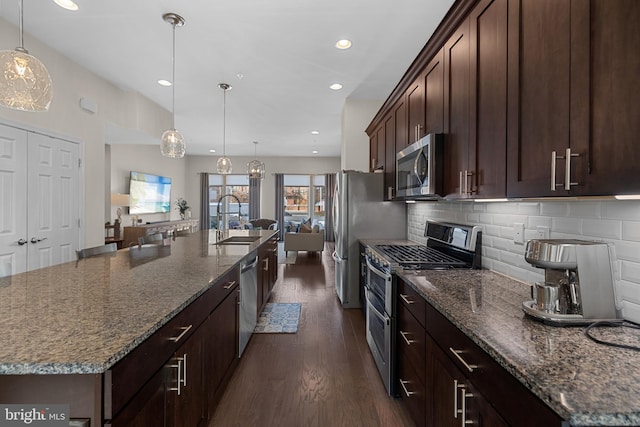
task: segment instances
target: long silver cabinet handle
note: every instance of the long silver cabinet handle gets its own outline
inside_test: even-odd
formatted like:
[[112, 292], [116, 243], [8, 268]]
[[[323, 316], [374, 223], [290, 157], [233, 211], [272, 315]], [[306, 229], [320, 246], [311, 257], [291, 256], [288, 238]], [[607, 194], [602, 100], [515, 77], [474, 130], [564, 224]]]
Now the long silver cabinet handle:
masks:
[[400, 333], [402, 337], [406, 343], [408, 345], [412, 345], [410, 344], [417, 342], [414, 340], [409, 340], [407, 337], [407, 336], [409, 333], [402, 331], [400, 331]]
[[226, 291], [227, 290], [233, 287], [237, 282], [234, 280], [233, 280], [223, 287]]
[[176, 381], [177, 386], [175, 387], [170, 387], [169, 390], [172, 391], [177, 391], [177, 396], [181, 395], [181, 389], [182, 377], [181, 379], [182, 371], [182, 358], [177, 358], [177, 364], [173, 364], [168, 366], [171, 368], [177, 368], [177, 383]]
[[564, 157], [560, 156], [557, 156], [557, 155], [556, 151], [552, 151], [551, 156], [551, 191], [556, 191], [556, 188], [562, 184], [557, 184], [556, 181], [556, 173], [557, 159], [561, 159]]
[[188, 386], [187, 385], [187, 354], [186, 352], [183, 356], [183, 375], [182, 382], [184, 387]]
[[450, 352], [466, 367], [469, 372], [473, 372], [473, 370], [478, 368], [478, 366], [476, 365], [472, 365], [466, 362], [459, 354], [464, 353], [460, 350], [456, 350], [451, 347], [449, 347]]
[[468, 393], [465, 388], [462, 388], [461, 395], [461, 403], [462, 407], [461, 412], [461, 427], [466, 427], [464, 426], [468, 425], [475, 423], [471, 420], [467, 420], [466, 417], [466, 399], [474, 397], [473, 393]]
[[458, 389], [463, 389], [464, 391], [465, 385], [463, 384], [458, 384], [458, 380], [454, 380], [454, 388], [453, 386], [454, 392], [454, 403], [453, 407], [454, 411], [454, 418], [456, 419], [458, 418], [458, 414], [459, 414], [463, 411], [460, 409], [458, 409]]
[[409, 397], [412, 395], [416, 394], [416, 392], [411, 392], [406, 388], [406, 384], [410, 383], [407, 381], [400, 379], [399, 381], [402, 388], [407, 397]]
[[577, 153], [571, 153], [571, 148], [567, 148], [565, 156], [565, 167], [566, 171], [565, 176], [565, 190], [569, 191], [571, 188], [571, 186], [575, 186], [579, 184], [578, 182], [571, 182], [571, 158], [581, 156]]
[[414, 304], [415, 302], [415, 301], [408, 299], [408, 295], [402, 294], [400, 294], [401, 299], [407, 304]]
[[168, 339], [175, 342], [177, 342], [184, 337], [183, 336], [194, 326], [192, 325], [187, 326], [182, 328], [181, 327], [182, 331], [177, 337], [172, 337]]

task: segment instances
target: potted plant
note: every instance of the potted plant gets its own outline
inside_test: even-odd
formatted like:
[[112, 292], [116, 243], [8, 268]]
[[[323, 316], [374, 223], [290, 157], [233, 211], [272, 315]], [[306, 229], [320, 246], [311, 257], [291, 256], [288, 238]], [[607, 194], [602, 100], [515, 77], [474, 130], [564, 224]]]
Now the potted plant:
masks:
[[176, 202], [176, 209], [178, 209], [179, 210], [181, 219], [185, 219], [186, 215], [186, 213], [190, 208], [186, 200], [182, 198], [178, 198]]

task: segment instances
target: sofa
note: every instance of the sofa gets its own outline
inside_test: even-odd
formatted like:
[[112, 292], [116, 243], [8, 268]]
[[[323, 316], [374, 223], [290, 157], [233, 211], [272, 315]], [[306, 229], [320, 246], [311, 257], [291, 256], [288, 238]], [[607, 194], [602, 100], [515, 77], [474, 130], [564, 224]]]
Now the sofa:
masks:
[[298, 232], [286, 232], [284, 235], [284, 250], [287, 255], [289, 251], [323, 252], [324, 246], [324, 230], [317, 225], [311, 226], [307, 223], [302, 223], [299, 228]]

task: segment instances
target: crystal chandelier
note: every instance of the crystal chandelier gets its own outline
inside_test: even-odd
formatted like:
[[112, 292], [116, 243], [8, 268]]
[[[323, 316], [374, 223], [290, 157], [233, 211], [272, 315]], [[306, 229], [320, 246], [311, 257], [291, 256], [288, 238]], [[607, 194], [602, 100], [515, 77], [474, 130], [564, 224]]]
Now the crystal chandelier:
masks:
[[53, 91], [51, 78], [44, 64], [32, 55], [24, 48], [23, 31], [23, 1], [19, 0], [19, 37], [20, 46], [12, 50], [0, 50], [0, 105], [17, 110], [28, 111], [47, 111], [52, 101]]
[[[251, 161], [247, 165], [249, 179], [263, 179], [265, 175], [265, 164], [256, 159]], [[257, 147], [258, 141], [253, 141], [254, 147], [254, 157], [257, 157]]]
[[223, 155], [217, 161], [217, 173], [225, 175], [232, 173], [232, 165], [231, 160], [227, 157], [225, 152], [226, 144], [225, 137], [226, 139], [226, 128], [225, 130], [226, 122], [226, 92], [232, 88], [232, 86], [228, 84], [224, 83], [220, 83], [218, 87], [223, 90], [223, 151]]
[[174, 13], [168, 13], [163, 15], [163, 20], [171, 24], [173, 28], [173, 40], [172, 69], [173, 76], [172, 79], [172, 128], [164, 132], [161, 139], [160, 151], [163, 156], [171, 158], [183, 158], [186, 150], [186, 146], [183, 135], [175, 129], [175, 29], [184, 25], [185, 21], [182, 17]]

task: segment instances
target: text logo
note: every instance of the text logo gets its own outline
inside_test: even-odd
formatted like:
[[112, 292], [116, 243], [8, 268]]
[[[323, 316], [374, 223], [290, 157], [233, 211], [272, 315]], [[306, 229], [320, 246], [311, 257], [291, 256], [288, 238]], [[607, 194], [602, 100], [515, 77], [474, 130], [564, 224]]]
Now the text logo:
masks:
[[32, 426], [41, 427], [69, 427], [69, 405], [20, 404], [13, 404], [7, 405], [0, 405], [0, 427]]

